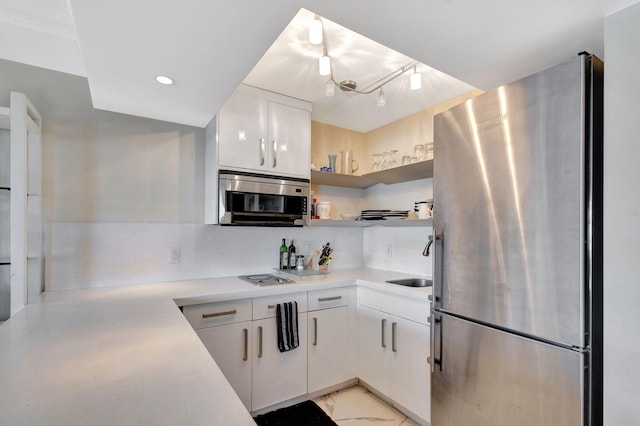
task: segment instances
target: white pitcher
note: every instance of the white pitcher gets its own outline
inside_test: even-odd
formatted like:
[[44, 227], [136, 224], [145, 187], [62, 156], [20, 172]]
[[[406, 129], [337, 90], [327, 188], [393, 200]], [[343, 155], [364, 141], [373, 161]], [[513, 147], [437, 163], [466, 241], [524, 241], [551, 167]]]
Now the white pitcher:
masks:
[[353, 154], [352, 150], [342, 150], [341, 153], [341, 174], [351, 175], [358, 170], [359, 166], [356, 160], [353, 159]]

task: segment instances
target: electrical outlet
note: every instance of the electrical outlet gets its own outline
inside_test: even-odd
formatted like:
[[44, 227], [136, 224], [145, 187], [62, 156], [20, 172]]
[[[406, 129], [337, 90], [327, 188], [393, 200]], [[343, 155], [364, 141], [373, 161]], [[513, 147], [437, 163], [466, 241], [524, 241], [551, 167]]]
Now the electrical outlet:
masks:
[[179, 264], [181, 259], [181, 253], [180, 248], [171, 248], [170, 250], [169, 259], [169, 263], [172, 264]]
[[393, 255], [393, 253], [392, 244], [388, 243], [386, 245], [386, 253], [387, 257], [391, 258]]

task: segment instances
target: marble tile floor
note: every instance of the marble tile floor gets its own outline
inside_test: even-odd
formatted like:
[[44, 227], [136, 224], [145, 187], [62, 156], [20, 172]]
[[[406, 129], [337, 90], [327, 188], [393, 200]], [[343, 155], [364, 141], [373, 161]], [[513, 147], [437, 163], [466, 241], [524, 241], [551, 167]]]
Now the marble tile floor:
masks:
[[366, 389], [356, 384], [355, 386], [331, 393], [315, 399], [314, 402], [324, 410], [332, 419], [336, 423], [340, 426], [417, 426], [416, 423]]

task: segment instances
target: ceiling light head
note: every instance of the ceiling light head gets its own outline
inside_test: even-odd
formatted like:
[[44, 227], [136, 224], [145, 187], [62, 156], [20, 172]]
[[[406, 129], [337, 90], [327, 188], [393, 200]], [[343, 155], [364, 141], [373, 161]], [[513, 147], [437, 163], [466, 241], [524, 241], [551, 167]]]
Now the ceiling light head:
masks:
[[326, 81], [325, 88], [325, 96], [334, 96], [335, 92], [335, 86], [332, 80], [330, 79]]
[[415, 65], [414, 67], [414, 71], [410, 76], [410, 89], [413, 90], [419, 90], [421, 87], [421, 74], [417, 72], [416, 67]]
[[340, 82], [339, 86], [341, 90], [346, 91], [352, 91], [356, 89], [357, 85], [356, 81], [350, 80], [344, 80]]
[[384, 107], [386, 104], [386, 97], [384, 93], [382, 87], [378, 95], [377, 106], [380, 107]]
[[309, 40], [310, 44], [315, 45], [322, 44], [323, 40], [323, 26], [319, 16], [315, 15], [314, 19], [311, 22], [309, 28]]
[[170, 85], [174, 83], [173, 79], [167, 76], [161, 75], [159, 75], [155, 77], [155, 78], [158, 83], [165, 85]]
[[319, 60], [319, 74], [322, 76], [327, 76], [331, 74], [331, 64], [330, 57], [325, 53]]

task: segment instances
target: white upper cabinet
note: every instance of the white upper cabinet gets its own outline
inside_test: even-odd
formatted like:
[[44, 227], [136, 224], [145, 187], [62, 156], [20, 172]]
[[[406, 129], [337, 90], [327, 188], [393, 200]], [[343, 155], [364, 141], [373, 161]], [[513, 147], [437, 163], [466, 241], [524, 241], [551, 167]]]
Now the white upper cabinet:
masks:
[[234, 93], [230, 99], [226, 102], [219, 114], [219, 167], [250, 169], [265, 169], [267, 162], [266, 156], [267, 132], [268, 102], [260, 98], [242, 93]]
[[282, 174], [310, 179], [310, 146], [311, 124], [309, 111], [274, 102], [269, 102], [269, 137], [267, 145], [268, 158], [267, 169], [274, 174]]
[[254, 88], [241, 85], [225, 104], [218, 115], [218, 168], [223, 169], [238, 170], [309, 179], [311, 127], [310, 115], [311, 105], [306, 102]]

